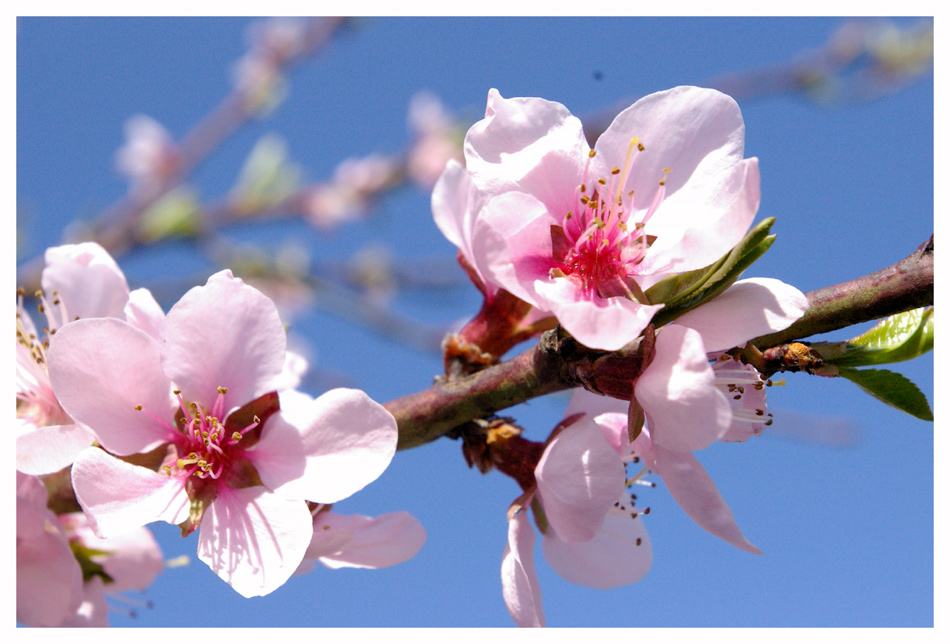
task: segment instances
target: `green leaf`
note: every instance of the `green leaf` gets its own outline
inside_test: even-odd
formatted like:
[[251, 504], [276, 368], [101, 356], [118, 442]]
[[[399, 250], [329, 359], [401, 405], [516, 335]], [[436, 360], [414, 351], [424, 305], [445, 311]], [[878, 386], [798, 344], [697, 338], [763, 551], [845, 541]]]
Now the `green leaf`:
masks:
[[646, 291], [646, 296], [651, 303], [666, 303], [665, 307], [654, 316], [653, 321], [658, 326], [668, 323], [688, 311], [716, 297], [735, 282], [744, 270], [765, 253], [774, 241], [775, 235], [769, 235], [769, 231], [774, 222], [774, 218], [768, 218], [749, 231], [743, 239], [728, 253], [716, 262], [704, 268], [686, 272], [663, 280]]
[[300, 170], [297, 166], [288, 162], [286, 145], [282, 139], [275, 135], [265, 135], [258, 141], [243, 165], [233, 192], [234, 200], [239, 206], [239, 211], [245, 213], [255, 213], [275, 207], [293, 194], [299, 185]]
[[865, 392], [887, 404], [922, 420], [933, 421], [933, 414], [926, 397], [915, 384], [901, 374], [883, 369], [862, 369], [840, 368], [840, 375], [854, 382]]

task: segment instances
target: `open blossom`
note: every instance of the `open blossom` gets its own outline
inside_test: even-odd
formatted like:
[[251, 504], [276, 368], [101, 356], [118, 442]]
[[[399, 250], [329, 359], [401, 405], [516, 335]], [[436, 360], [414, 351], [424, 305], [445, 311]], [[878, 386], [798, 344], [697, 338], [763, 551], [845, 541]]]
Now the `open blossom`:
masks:
[[[158, 520], [181, 525], [186, 534], [200, 527], [198, 556], [243, 596], [265, 595], [283, 584], [302, 561], [314, 531], [306, 501], [333, 503], [347, 497], [377, 478], [387, 467], [395, 451], [397, 432], [393, 417], [359, 390], [337, 389], [302, 403], [290, 396], [277, 407], [276, 386], [284, 369], [286, 336], [273, 301], [224, 270], [184, 295], [163, 320], [158, 340], [118, 319], [81, 320], [64, 327], [54, 338], [49, 349], [50, 378], [65, 411], [96, 430], [101, 448], [86, 449], [72, 467], [72, 481], [78, 500], [97, 535], [104, 537]], [[158, 472], [116, 458], [160, 449], [167, 454]]]
[[124, 275], [110, 254], [97, 243], [87, 242], [50, 248], [45, 253], [46, 266], [42, 274], [39, 311], [45, 316], [45, 328], [38, 330], [23, 303], [21, 294], [17, 308], [17, 469], [28, 474], [39, 475], [52, 473], [69, 465], [80, 451], [93, 443], [96, 434], [87, 427], [74, 421], [61, 407], [50, 383], [46, 355], [50, 337], [67, 324], [77, 319], [108, 317], [123, 319], [154, 337], [164, 315], [147, 288], [130, 291]]
[[466, 167], [483, 204], [474, 219], [472, 242], [474, 264], [489, 280], [541, 310], [553, 312], [563, 326], [582, 343], [593, 348], [616, 350], [637, 337], [662, 305], [646, 303], [642, 291], [670, 274], [703, 267], [722, 256], [742, 238], [754, 218], [759, 202], [759, 176], [756, 158], [743, 159], [744, 127], [739, 108], [731, 98], [716, 91], [691, 87], [679, 87], [647, 96], [619, 114], [590, 150], [580, 123], [563, 105], [537, 98], [503, 99], [495, 89], [489, 92], [485, 118], [471, 127], [465, 139]]
[[610, 588], [636, 582], [649, 570], [652, 560], [650, 544], [641, 521], [635, 520], [630, 495], [624, 492], [626, 480], [624, 467], [604, 438], [602, 431], [589, 415], [573, 420], [549, 442], [535, 470], [536, 490], [521, 497], [510, 511], [508, 541], [503, 555], [502, 570], [503, 595], [510, 614], [519, 626], [545, 626], [545, 620], [541, 600], [541, 592], [534, 566], [533, 551], [536, 538], [527, 518], [527, 508], [534, 500], [539, 504], [546, 522], [542, 540], [542, 550], [550, 568], [567, 581], [595, 588]]
[[605, 412], [598, 419], [608, 441], [623, 459], [637, 458], [663, 480], [675, 500], [696, 523], [711, 533], [746, 551], [760, 553], [743, 535], [732, 514], [707, 473], [692, 453], [705, 448], [716, 441], [741, 441], [760, 431], [769, 420], [765, 407], [764, 383], [754, 369], [729, 359], [710, 364], [710, 356], [757, 336], [786, 328], [802, 315], [808, 306], [806, 297], [793, 287], [774, 279], [750, 279], [737, 282], [717, 298], [691, 311], [657, 332], [653, 359], [636, 381], [633, 393], [645, 416], [645, 427], [633, 443], [629, 442], [627, 406], [618, 401], [602, 397], [601, 409]]

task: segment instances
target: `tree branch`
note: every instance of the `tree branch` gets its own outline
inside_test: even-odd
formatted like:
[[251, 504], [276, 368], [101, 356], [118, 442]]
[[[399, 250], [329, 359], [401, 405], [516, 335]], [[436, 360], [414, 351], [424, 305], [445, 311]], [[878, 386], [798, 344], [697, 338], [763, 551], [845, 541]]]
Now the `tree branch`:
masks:
[[[399, 429], [398, 449], [409, 449], [434, 440], [458, 426], [477, 418], [482, 418], [537, 397], [578, 386], [619, 398], [629, 398], [630, 382], [639, 372], [641, 362], [639, 340], [614, 353], [589, 350], [555, 329], [543, 334], [536, 346], [508, 361], [469, 375], [448, 380], [441, 378], [429, 389], [388, 402], [385, 406], [396, 418]], [[934, 263], [933, 256], [934, 245], [932, 237], [910, 256], [894, 265], [861, 278], [806, 293], [810, 306], [804, 316], [786, 330], [754, 339], [753, 344], [762, 350], [798, 339], [933, 304]]]

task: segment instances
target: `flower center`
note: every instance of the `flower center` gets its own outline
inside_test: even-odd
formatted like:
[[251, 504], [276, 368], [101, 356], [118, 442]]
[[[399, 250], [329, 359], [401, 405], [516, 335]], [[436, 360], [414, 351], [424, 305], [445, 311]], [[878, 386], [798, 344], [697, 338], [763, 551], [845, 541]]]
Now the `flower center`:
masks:
[[645, 149], [638, 137], [633, 137], [630, 142], [623, 168], [613, 167], [610, 178], [598, 178], [593, 186], [588, 183], [590, 161], [597, 153], [591, 149], [584, 172], [583, 183], [574, 191], [574, 208], [566, 213], [561, 226], [552, 226], [552, 242], [555, 265], [550, 272], [551, 278], [566, 277], [581, 289], [587, 298], [621, 296], [640, 301], [644, 299], [637, 284], [630, 278], [637, 274], [653, 239], [645, 233], [645, 225], [659, 206], [665, 196], [666, 168], [653, 201], [640, 221], [630, 224], [629, 219], [632, 206], [633, 191], [622, 193], [631, 172], [634, 155]]
[[[219, 385], [218, 395], [211, 410], [207, 411], [194, 402], [186, 404], [178, 389], [174, 392], [178, 399], [181, 414], [176, 416], [180, 426], [173, 434], [173, 442], [177, 451], [177, 459], [161, 468], [167, 475], [185, 479], [192, 477], [217, 480], [231, 472], [235, 465], [243, 461], [244, 446], [240, 443], [245, 435], [260, 425], [260, 419], [255, 415], [252, 422], [240, 430], [227, 430], [222, 422], [226, 409], [224, 402], [227, 388]], [[159, 422], [172, 429], [167, 423], [156, 418]]]

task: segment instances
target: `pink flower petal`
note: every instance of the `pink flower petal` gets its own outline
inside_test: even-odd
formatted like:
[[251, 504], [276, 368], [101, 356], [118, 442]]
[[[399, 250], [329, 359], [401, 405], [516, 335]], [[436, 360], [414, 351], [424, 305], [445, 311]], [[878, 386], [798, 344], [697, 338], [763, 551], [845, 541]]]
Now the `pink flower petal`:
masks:
[[143, 331], [156, 340], [160, 339], [160, 328], [165, 316], [161, 308], [149, 290], [144, 288], [133, 290], [129, 295], [129, 300], [124, 309], [124, 316], [129, 323]]
[[70, 425], [54, 425], [36, 428], [17, 437], [16, 450], [17, 470], [24, 473], [38, 476], [56, 472], [70, 465], [82, 450], [92, 445], [96, 438], [95, 434], [83, 425], [72, 424]]
[[527, 511], [522, 511], [514, 516], [509, 522], [508, 539], [504, 551], [501, 570], [503, 598], [510, 614], [519, 627], [545, 627], [545, 619], [541, 602], [541, 590], [534, 564], [533, 553], [536, 538], [527, 516]]
[[717, 260], [742, 239], [751, 224], [758, 209], [760, 198], [760, 182], [757, 159], [750, 157], [702, 183], [693, 180], [681, 190], [667, 197], [647, 224], [646, 233], [658, 236], [647, 257], [653, 263], [653, 272], [684, 271], [703, 267]]
[[218, 386], [228, 387], [228, 400], [240, 405], [274, 390], [272, 381], [282, 373], [286, 348], [286, 335], [273, 301], [226, 270], [211, 276], [206, 285], [191, 289], [170, 310], [160, 331], [164, 342], [162, 364], [168, 376], [181, 389], [186, 400], [193, 401], [210, 409], [216, 399]]
[[67, 245], [47, 249], [45, 256], [46, 264], [42, 277], [42, 287], [49, 296], [56, 291], [65, 311], [65, 319], [59, 320], [61, 324], [72, 320], [77, 316], [82, 319], [101, 317], [123, 318], [123, 309], [129, 297], [129, 289], [124, 275], [112, 257], [100, 245], [93, 242], [86, 242], [81, 244]]
[[98, 576], [93, 576], [83, 584], [83, 599], [76, 612], [59, 625], [63, 627], [72, 628], [104, 628], [110, 625], [108, 619], [109, 608], [105, 595], [105, 587], [102, 578]]
[[736, 282], [717, 298], [677, 318], [676, 324], [692, 328], [700, 332], [706, 352], [720, 351], [743, 345], [749, 339], [784, 329], [802, 316], [808, 307], [807, 298], [797, 289], [776, 279], [764, 278], [753, 278]]
[[712, 534], [743, 550], [755, 554], [763, 554], [760, 550], [747, 541], [735, 521], [734, 517], [706, 471], [691, 453], [675, 451], [654, 443], [653, 448], [655, 460], [654, 471], [661, 476], [671, 494], [680, 506], [698, 525]]
[[72, 467], [72, 481], [76, 496], [86, 515], [92, 528], [100, 538], [114, 536], [159, 520], [177, 525], [188, 518], [190, 503], [181, 480], [121, 461], [98, 448], [89, 448], [79, 455]]
[[471, 183], [470, 176], [465, 167], [453, 158], [447, 163], [444, 171], [434, 186], [431, 201], [432, 210], [435, 222], [445, 237], [457, 247], [468, 262], [476, 271], [484, 284], [488, 287], [491, 294], [498, 288], [486, 280], [486, 275], [480, 267], [481, 260], [475, 256], [472, 245], [475, 216], [481, 208], [483, 199]]
[[600, 428], [606, 441], [621, 457], [627, 454], [629, 443], [627, 421], [627, 410], [629, 403], [625, 401], [593, 393], [582, 388], [575, 388], [564, 417], [568, 418], [578, 413], [583, 413], [595, 421]]
[[732, 422], [731, 408], [726, 398], [714, 385], [715, 377], [707, 359], [701, 336], [695, 330], [673, 324], [667, 326], [658, 332], [654, 359], [636, 382], [635, 395], [646, 414], [654, 445], [661, 445], [672, 450], [687, 452], [703, 449], [723, 436]]
[[312, 523], [311, 516], [304, 502], [285, 500], [259, 486], [240, 489], [220, 488], [217, 498], [205, 512], [200, 529], [198, 556], [222, 579], [243, 596], [248, 597], [266, 595], [284, 584], [301, 562], [312, 535]]
[[593, 300], [584, 299], [579, 289], [567, 279], [559, 279], [549, 283], [536, 282], [535, 287], [540, 299], [540, 305], [554, 313], [563, 327], [580, 342], [588, 347], [610, 351], [617, 350], [637, 338], [655, 314], [664, 305], [643, 305], [622, 297], [603, 298], [595, 296]]
[[[739, 107], [731, 97], [714, 90], [682, 86], [645, 96], [618, 115], [595, 144], [597, 155], [592, 162], [592, 176], [608, 176], [612, 166], [622, 167], [632, 137], [637, 136], [645, 147], [645, 152], [635, 155], [624, 191], [635, 190], [634, 203], [635, 210], [646, 210], [650, 204], [666, 168], [672, 169], [665, 183], [668, 200], [687, 183], [704, 186], [713, 199], [719, 173], [742, 160], [744, 144], [744, 127]], [[705, 216], [705, 212], [694, 214]]]
[[549, 522], [564, 540], [570, 542], [586, 541], [592, 538], [602, 526], [606, 514], [623, 492], [625, 481], [624, 467], [613, 448], [605, 441], [600, 429], [591, 419], [582, 418], [562, 431], [547, 447], [535, 470], [539, 496]]
[[642, 518], [633, 519], [626, 515], [620, 516], [608, 513], [602, 529], [589, 541], [578, 543], [568, 543], [560, 539], [554, 530], [549, 530], [542, 539], [542, 550], [549, 565], [556, 573], [569, 582], [593, 588], [606, 589], [634, 583], [643, 578], [652, 566], [652, 548]]
[[78, 609], [82, 600], [82, 572], [61, 530], [57, 530], [55, 516], [48, 512], [47, 524], [51, 527], [28, 540], [18, 540], [16, 554], [17, 563], [16, 578], [16, 621], [27, 626], [40, 627], [59, 626]]
[[570, 210], [571, 190], [580, 183], [589, 148], [584, 136], [581, 122], [561, 104], [538, 98], [519, 98], [505, 99], [493, 88], [489, 93], [485, 119], [473, 125], [466, 136], [464, 148], [467, 166], [476, 187], [488, 197], [514, 190], [527, 193], [537, 198], [553, 213], [562, 214]]
[[[398, 428], [391, 414], [361, 391], [341, 388], [328, 391], [307, 406], [305, 419], [298, 410], [290, 417], [279, 411], [268, 419], [258, 444], [249, 454], [265, 485], [286, 497], [326, 503], [334, 503], [353, 494], [379, 477], [389, 464], [395, 452]], [[301, 455], [304, 459], [302, 470], [300, 466]]]
[[490, 200], [482, 207], [474, 223], [472, 235], [472, 251], [476, 265], [488, 281], [507, 290], [517, 297], [535, 306], [539, 306], [534, 287], [535, 280], [545, 279], [554, 264], [551, 255], [551, 235], [550, 226], [555, 222], [544, 205], [532, 196], [518, 192], [509, 192]]
[[[64, 326], [52, 338], [48, 354], [50, 380], [62, 407], [74, 419], [88, 426], [96, 433], [102, 446], [120, 456], [147, 451], [169, 440], [170, 429], [147, 414], [152, 414], [167, 423], [171, 421], [177, 405], [171, 393], [171, 384], [162, 371], [159, 345], [155, 340], [126, 322], [115, 319], [79, 320]], [[141, 405], [145, 411], [135, 410], [136, 405]]]
[[399, 564], [415, 556], [426, 541], [426, 533], [420, 522], [406, 512], [389, 513], [375, 518], [361, 515], [341, 515], [330, 512], [324, 512], [317, 515], [314, 522], [314, 538], [326, 528], [328, 532], [348, 531], [353, 537], [335, 551], [320, 555], [320, 562], [330, 568], [352, 567], [359, 568], [382, 568]]

